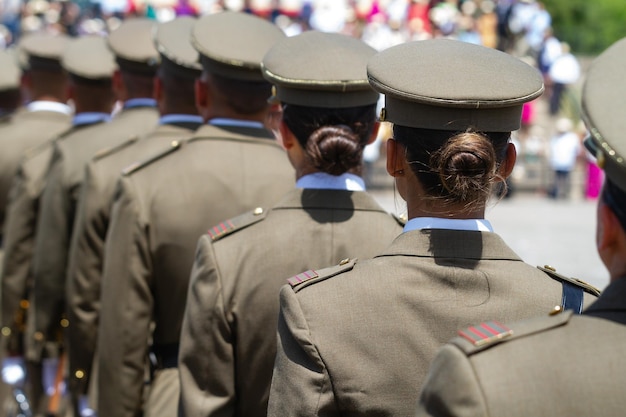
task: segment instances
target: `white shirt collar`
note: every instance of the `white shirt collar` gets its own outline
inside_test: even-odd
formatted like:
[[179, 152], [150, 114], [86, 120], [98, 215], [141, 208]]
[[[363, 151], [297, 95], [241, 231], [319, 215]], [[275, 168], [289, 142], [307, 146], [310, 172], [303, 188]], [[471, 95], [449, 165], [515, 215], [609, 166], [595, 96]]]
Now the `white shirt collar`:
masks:
[[41, 100], [42, 101], [34, 101], [28, 104], [27, 107], [28, 111], [34, 112], [37, 111], [49, 111], [56, 112], [68, 115], [72, 115], [72, 109], [67, 105], [62, 103], [49, 101], [45, 101]]
[[470, 231], [493, 232], [493, 228], [489, 221], [485, 219], [452, 219], [428, 217], [417, 217], [409, 220], [404, 227], [403, 232], [407, 232], [412, 230], [433, 229], [442, 229], [455, 230]]
[[365, 184], [362, 178], [354, 174], [346, 173], [336, 176], [326, 173], [318, 172], [303, 176], [297, 180], [296, 185], [297, 188], [311, 189], [330, 189], [356, 191], [365, 191]]

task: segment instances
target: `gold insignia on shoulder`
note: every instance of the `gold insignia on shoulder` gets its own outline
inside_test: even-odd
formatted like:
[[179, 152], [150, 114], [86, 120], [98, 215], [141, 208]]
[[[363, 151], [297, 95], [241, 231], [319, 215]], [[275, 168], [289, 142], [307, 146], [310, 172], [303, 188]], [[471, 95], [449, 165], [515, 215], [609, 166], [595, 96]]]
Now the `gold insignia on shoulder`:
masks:
[[553, 316], [562, 313], [564, 310], [562, 306], [558, 305], [556, 305], [549, 313], [550, 316]]

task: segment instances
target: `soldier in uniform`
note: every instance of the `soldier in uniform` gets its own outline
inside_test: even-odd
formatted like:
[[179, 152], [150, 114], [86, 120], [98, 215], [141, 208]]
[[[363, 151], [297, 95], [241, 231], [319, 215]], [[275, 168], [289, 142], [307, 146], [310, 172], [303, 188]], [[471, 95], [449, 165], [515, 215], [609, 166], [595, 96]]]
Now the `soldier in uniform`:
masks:
[[89, 407], [96, 410], [96, 378], [93, 370], [100, 306], [100, 290], [105, 240], [117, 181], [123, 168], [140, 158], [156, 153], [190, 136], [203, 122], [195, 107], [194, 84], [201, 71], [197, 52], [192, 46], [190, 40], [191, 28], [196, 19], [188, 17], [182, 17], [165, 23], [158, 24], [155, 37], [156, 46], [161, 58], [161, 63], [155, 79], [155, 95], [161, 117], [155, 130], [142, 137], [98, 153], [94, 159], [88, 163], [76, 214], [69, 258], [67, 285], [68, 318], [71, 324], [68, 330], [70, 378], [70, 392], [82, 411]]
[[616, 417], [625, 415], [626, 401], [623, 394], [626, 383], [626, 217], [626, 140], [624, 136], [626, 125], [624, 117], [626, 88], [622, 70], [626, 67], [626, 37], [603, 52], [590, 66], [582, 92], [582, 114], [591, 135], [584, 142], [604, 169], [606, 180], [598, 203], [596, 244], [599, 255], [609, 272], [610, 283], [597, 300], [579, 316], [556, 309], [544, 316], [507, 325], [485, 323], [460, 331], [458, 336], [440, 350], [434, 361], [420, 397], [417, 416], [595, 416]]
[[[83, 94], [93, 97], [91, 91], [109, 91], [109, 98], [100, 101], [103, 110], [110, 114], [114, 103], [114, 88], [120, 100], [126, 98], [123, 109], [111, 122], [91, 127], [56, 141], [45, 187], [41, 197], [33, 262], [34, 284], [34, 306], [32, 314], [34, 318], [36, 354], [40, 355], [45, 343], [55, 345], [58, 341], [61, 327], [67, 327], [65, 312], [65, 287], [69, 246], [81, 184], [85, 173], [85, 164], [100, 150], [123, 143], [137, 135], [143, 134], [156, 126], [157, 114], [154, 100], [145, 97], [151, 97], [153, 80], [158, 60], [158, 54], [152, 40], [153, 22], [141, 19], [127, 21], [106, 39], [99, 37], [82, 37], [72, 43], [64, 57], [64, 63], [72, 81], [77, 84], [84, 82], [83, 71], [99, 68], [101, 72], [96, 79], [86, 83], [91, 87], [82, 89]], [[142, 92], [139, 97], [131, 98], [119, 92], [120, 79], [124, 80], [124, 87], [128, 94]], [[45, 355], [55, 357], [58, 352], [46, 352]], [[121, 71], [115, 71], [118, 64]]]
[[212, 225], [246, 211], [275, 201], [293, 187], [293, 172], [281, 148], [264, 125], [269, 108], [270, 84], [263, 79], [260, 67], [262, 56], [278, 40], [284, 38], [282, 31], [267, 21], [244, 13], [225, 12], [202, 17], [192, 28], [192, 43], [199, 53], [203, 71], [196, 85], [196, 102], [200, 113], [207, 124], [200, 127], [193, 137], [144, 162], [125, 169], [113, 208], [106, 242], [98, 342], [98, 415], [112, 417], [137, 415], [140, 411], [144, 386], [144, 366], [150, 350], [155, 366], [144, 416], [173, 416], [178, 408], [179, 378], [177, 365], [178, 347], [190, 273], [198, 238]]
[[[265, 416], [276, 348], [275, 332], [278, 313], [278, 291], [288, 277], [304, 270], [311, 264], [328, 266], [351, 256], [370, 257], [384, 249], [401, 231], [401, 224], [377, 204], [365, 191], [364, 181], [360, 176], [364, 146], [376, 138], [376, 105], [379, 95], [367, 83], [366, 62], [376, 51], [359, 40], [344, 35], [308, 32], [279, 41], [263, 58], [263, 74], [276, 88], [276, 98], [284, 112], [277, 128], [288, 158], [296, 170], [296, 187], [270, 209], [260, 208], [220, 223], [200, 239], [191, 278], [180, 345], [181, 413], [186, 416], [215, 415]], [[330, 67], [323, 73], [311, 63]], [[292, 250], [285, 256], [285, 247]]]
[[[37, 173], [47, 167], [47, 160], [41, 160], [42, 149], [49, 148], [52, 140], [72, 128], [72, 110], [67, 104], [67, 77], [61, 65], [61, 57], [70, 38], [63, 36], [54, 36], [47, 34], [32, 34], [22, 38], [19, 45], [19, 51], [23, 58], [20, 62], [22, 69], [22, 88], [25, 97], [32, 100], [12, 115], [9, 122], [0, 126], [0, 141], [2, 148], [0, 155], [0, 217], [3, 221], [2, 242], [4, 253], [1, 282], [2, 306], [2, 345], [6, 358], [3, 362], [3, 370], [7, 366], [24, 367], [25, 345], [28, 341], [24, 335], [28, 305], [28, 282], [32, 281], [30, 260], [33, 248], [34, 209], [33, 194], [39, 194], [40, 187], [32, 182], [33, 168]], [[40, 363], [28, 361], [28, 385], [26, 393], [33, 409], [37, 408], [42, 392], [41, 388]]]
[[522, 104], [540, 95], [544, 86], [536, 70], [510, 55], [488, 48], [457, 41], [439, 39], [407, 43], [381, 51], [368, 62], [368, 77], [374, 89], [386, 95], [381, 118], [394, 123], [393, 138], [387, 141], [387, 172], [395, 178], [398, 191], [407, 203], [409, 219], [402, 234], [383, 252], [371, 260], [346, 262], [294, 280], [280, 292], [279, 340], [268, 410], [270, 416], [299, 415], [376, 415], [413, 416], [419, 390], [435, 352], [459, 327], [459, 323], [474, 323], [478, 317], [505, 319], [529, 317], [564, 301], [566, 307], [579, 309], [594, 296], [583, 297], [583, 288], [571, 280], [551, 276], [523, 262], [494, 231], [483, 215], [492, 187], [510, 174], [515, 161], [515, 148], [509, 141], [511, 132], [519, 128]]

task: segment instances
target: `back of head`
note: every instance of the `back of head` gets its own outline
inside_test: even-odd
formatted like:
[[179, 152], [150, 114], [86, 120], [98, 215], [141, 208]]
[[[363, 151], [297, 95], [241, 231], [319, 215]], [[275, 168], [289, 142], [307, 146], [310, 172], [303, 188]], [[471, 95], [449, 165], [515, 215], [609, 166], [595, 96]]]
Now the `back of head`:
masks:
[[468, 210], [485, 204], [494, 183], [499, 180], [498, 167], [505, 157], [511, 132], [520, 128], [522, 105], [543, 93], [543, 80], [537, 70], [518, 59], [497, 50], [458, 41], [436, 39], [402, 44], [378, 53], [368, 63], [368, 78], [374, 88], [385, 95], [385, 104], [380, 118], [394, 123], [394, 139], [406, 147], [406, 156], [414, 174], [420, 181], [428, 198], [432, 198], [439, 207], [464, 207]]
[[624, 98], [626, 94], [626, 83], [623, 78], [623, 71], [626, 66], [626, 37], [614, 44], [594, 60], [588, 71], [582, 94], [582, 115], [590, 134], [585, 141], [586, 147], [595, 155], [598, 165], [604, 170], [606, 177], [605, 185], [602, 194], [602, 199], [611, 209], [620, 221], [623, 230], [626, 231], [626, 139], [624, 135], [626, 128], [626, 118], [624, 118]]
[[205, 79], [210, 80], [215, 100], [219, 100], [236, 113], [244, 116], [261, 112], [267, 108], [267, 99], [270, 94], [270, 85], [263, 77], [261, 71], [261, 61], [266, 52], [279, 40], [286, 36], [279, 28], [268, 21], [248, 14], [235, 12], [222, 12], [199, 18], [193, 28], [191, 38], [193, 45], [199, 53]]
[[108, 35], [108, 45], [115, 57], [116, 62], [122, 75], [128, 98], [143, 98], [152, 96], [153, 79], [159, 66], [160, 58], [153, 39], [156, 22], [146, 18], [130, 18], [123, 21], [121, 25]]
[[201, 69], [198, 52], [193, 48], [190, 38], [192, 28], [196, 21], [194, 17], [181, 17], [157, 25], [154, 40], [156, 47], [160, 54], [161, 62], [158, 72], [158, 77], [161, 81], [164, 95], [162, 105], [160, 105], [162, 113], [197, 114], [195, 105], [194, 86], [196, 79], [201, 75]]
[[275, 87], [272, 101], [280, 102], [283, 112], [283, 121], [294, 135], [316, 169], [334, 175], [339, 175], [360, 166], [364, 148], [371, 136], [376, 117], [375, 112], [379, 94], [372, 89], [367, 81], [366, 67], [368, 59], [375, 55], [375, 50], [359, 40], [343, 35], [310, 31], [278, 42], [266, 53], [262, 63], [263, 74]]
[[18, 47], [19, 53], [23, 55], [23, 69], [26, 77], [29, 90], [30, 99], [35, 100], [39, 100], [43, 99], [60, 102], [64, 102], [67, 100], [66, 93], [66, 88], [67, 78], [60, 63], [61, 57], [69, 41], [69, 37], [62, 35], [53, 35], [46, 33], [35, 32], [25, 36], [20, 41]]
[[106, 40], [99, 36], [86, 36], [71, 40], [65, 49], [61, 58], [61, 65], [69, 75], [72, 95], [77, 112], [93, 111], [110, 112], [114, 101], [112, 86], [112, 78], [117, 66], [113, 55], [107, 46]]

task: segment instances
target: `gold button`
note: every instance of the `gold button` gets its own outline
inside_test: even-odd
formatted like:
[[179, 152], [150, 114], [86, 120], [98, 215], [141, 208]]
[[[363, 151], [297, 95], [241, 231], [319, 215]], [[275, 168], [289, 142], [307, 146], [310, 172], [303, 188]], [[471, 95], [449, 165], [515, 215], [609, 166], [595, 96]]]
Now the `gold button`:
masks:
[[60, 323], [61, 327], [66, 328], [69, 326], [69, 320], [65, 319], [61, 319]]
[[555, 306], [549, 314], [551, 316], [557, 315], [563, 311], [563, 308], [561, 306], [557, 305], [558, 306]]
[[29, 307], [29, 301], [24, 299], [20, 301], [20, 307], [23, 309], [28, 309]]
[[175, 141], [177, 140], [171, 142], [171, 147], [175, 148], [176, 147], [179, 145], [179, 141]]
[[1, 331], [2, 335], [7, 337], [11, 335], [11, 329], [8, 327], [3, 327]]
[[346, 259], [341, 260], [339, 264], [341, 266], [346, 264], [351, 260], [348, 258], [344, 258]]
[[253, 214], [255, 215], [259, 215], [263, 213], [263, 208], [259, 207], [258, 207], [254, 209]]
[[35, 332], [33, 336], [36, 341], [42, 341], [44, 340], [44, 336], [42, 332]]
[[83, 379], [85, 375], [84, 371], [79, 369], [75, 373], [75, 377], [78, 379]]
[[556, 272], [556, 268], [553, 267], [549, 265], [544, 265], [544, 268], [554, 272]]

